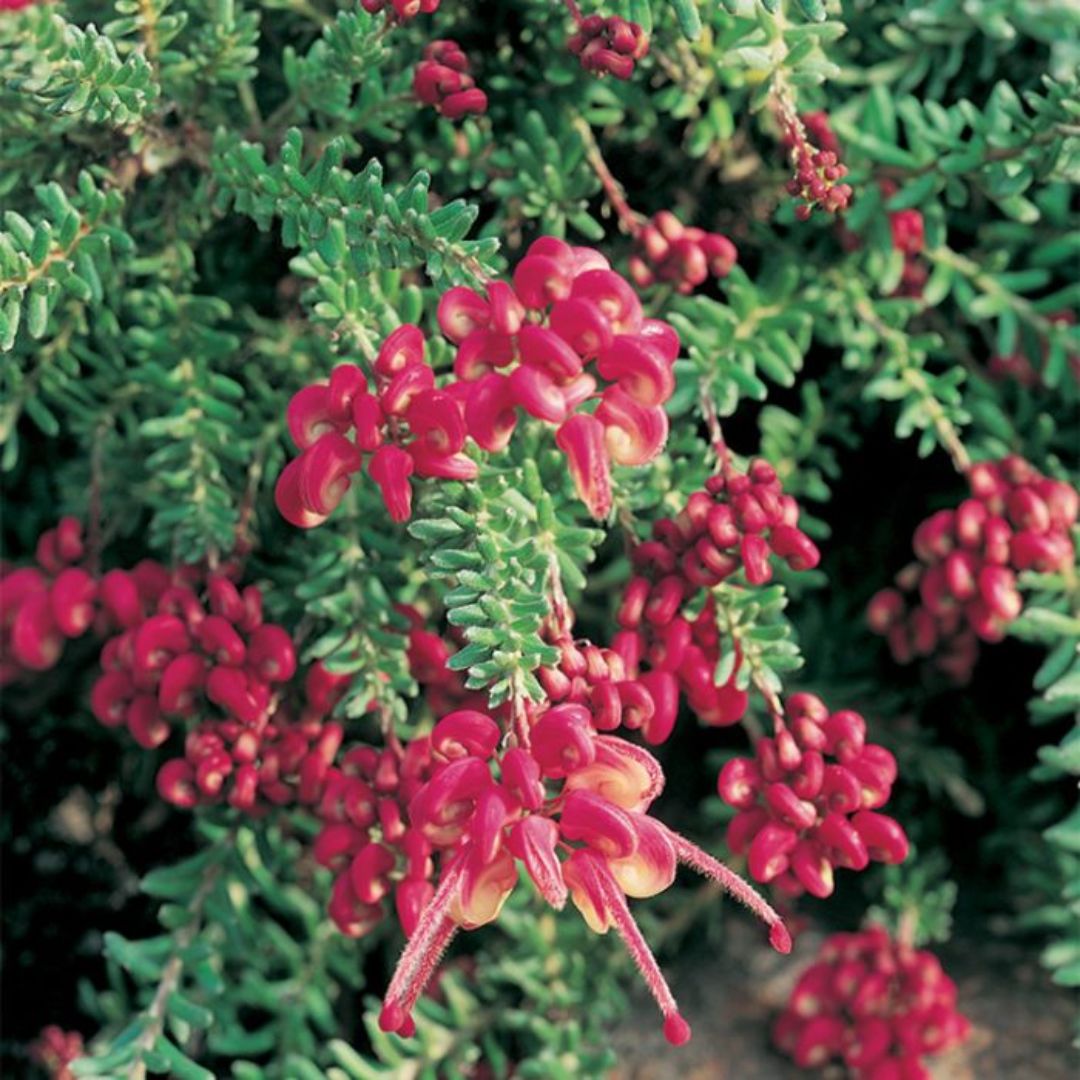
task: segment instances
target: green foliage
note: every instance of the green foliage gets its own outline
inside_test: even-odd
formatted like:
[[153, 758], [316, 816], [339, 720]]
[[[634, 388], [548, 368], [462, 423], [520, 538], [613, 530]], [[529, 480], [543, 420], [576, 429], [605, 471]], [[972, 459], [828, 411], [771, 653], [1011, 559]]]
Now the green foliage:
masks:
[[[1025, 610], [1010, 634], [1041, 653], [1030, 732], [999, 731], [977, 712], [979, 699], [885, 667], [868, 641], [860, 611], [893, 570], [894, 537], [957, 493], [946, 469], [1014, 452], [1076, 484], [1079, 328], [1062, 315], [1077, 308], [1080, 20], [1067, 0], [796, 1], [592, 0], [582, 10], [634, 18], [652, 37], [632, 79], [595, 78], [564, 48], [572, 17], [550, 0], [471, 6], [446, 1], [435, 14], [393, 26], [353, 1], [76, 0], [0, 14], [0, 465], [12, 493], [3, 542], [24, 550], [62, 509], [103, 534], [106, 567], [153, 555], [169, 563], [239, 563], [298, 642], [301, 659], [352, 677], [337, 714], [349, 741], [423, 735], [433, 719], [408, 666], [405, 604], [414, 605], [454, 640], [453, 668], [507, 712], [542, 696], [536, 670], [559, 659], [546, 634], [568, 596], [579, 616], [570, 633], [606, 644], [630, 563], [624, 549], [703, 485], [721, 441], [774, 462], [811, 535], [830, 538], [823, 570], [755, 589], [737, 577], [714, 589], [722, 646], [715, 680], [735, 682], [769, 705], [806, 681], [835, 703], [868, 701], [874, 737], [895, 750], [918, 860], [886, 871], [877, 917], [934, 941], [948, 934], [955, 888], [933, 846], [955, 811], [986, 831], [1001, 807], [1033, 805], [1013, 830], [997, 826], [986, 848], [1014, 874], [1002, 911], [1022, 910], [1059, 984], [1080, 986], [1080, 819], [1068, 801], [1080, 769], [1080, 625], [1075, 574], [1024, 576]], [[625, 1006], [610, 942], [519, 890], [495, 927], [472, 936], [418, 1010], [415, 1041], [380, 1032], [374, 1002], [400, 941], [390, 924], [358, 944], [337, 933], [324, 915], [331, 877], [310, 856], [314, 817], [303, 808], [250, 821], [227, 810], [196, 813], [197, 854], [143, 878], [144, 894], [160, 905], [160, 933], [105, 936], [106, 987], [82, 990], [83, 1011], [101, 1027], [77, 1075], [278, 1078], [458, 1077], [487, 1065], [497, 1076], [599, 1078], [612, 1068], [606, 1028]], [[389, 522], [374, 483], [361, 472], [330, 523], [305, 533], [280, 522], [271, 493], [287, 455], [284, 416], [289, 397], [343, 360], [369, 366], [382, 337], [404, 322], [424, 326], [440, 380], [451, 360], [434, 329], [438, 293], [503, 274], [541, 233], [596, 245], [625, 272], [634, 222], [663, 208], [738, 244], [739, 267], [687, 297], [662, 284], [643, 291], [645, 315], [669, 319], [683, 337], [666, 449], [647, 469], [614, 469], [614, 517], [605, 529], [587, 520], [547, 426], [522, 416], [508, 451], [476, 457], [475, 483], [414, 480], [415, 514], [407, 529]], [[787, 111], [827, 111], [857, 195], [843, 219], [798, 221], [783, 189], [791, 166], [780, 119]], [[17, 708], [0, 735], [52, 742], [86, 733], [97, 652], [74, 644], [55, 680], [3, 690]], [[491, 102], [487, 115], [454, 125], [414, 100], [411, 73], [430, 39], [460, 39]], [[926, 226], [921, 295], [902, 295], [906, 259], [894, 246], [889, 215], [918, 210]], [[153, 760], [108, 766], [108, 790], [124, 789], [124, 815], [154, 814]], [[902, 440], [887, 475], [865, 451], [888, 425]], [[1026, 356], [1034, 378], [1001, 381], [989, 357]], [[689, 737], [670, 760], [699, 767], [702, 745]], [[1027, 736], [1034, 778], [1009, 776]], [[888, 487], [871, 509], [851, 497]], [[69, 692], [43, 710], [38, 692]]]
[[465, 239], [476, 219], [477, 210], [460, 201], [429, 210], [430, 177], [420, 172], [397, 195], [384, 189], [382, 165], [373, 158], [359, 175], [342, 166], [347, 146], [341, 139], [332, 140], [305, 170], [302, 133], [291, 128], [282, 146], [277, 162], [267, 163], [263, 147], [222, 134], [216, 141], [211, 167], [220, 188], [218, 205], [221, 210], [233, 205], [265, 230], [276, 217], [281, 219], [282, 241], [287, 247], [316, 252], [331, 269], [344, 264], [357, 276], [376, 269], [422, 264], [435, 285], [460, 277], [472, 281], [484, 276], [497, 246], [494, 241]]
[[103, 191], [87, 171], [79, 175], [77, 191], [69, 196], [58, 183], [38, 185], [34, 193], [41, 210], [34, 221], [13, 210], [6, 211], [0, 233], [0, 352], [13, 349], [21, 325], [32, 340], [44, 338], [57, 307], [71, 300], [86, 307], [101, 304], [104, 299], [103, 277], [108, 276], [113, 252], [124, 254], [130, 251], [130, 240], [123, 230], [113, 224], [125, 204], [119, 191]]
[[[17, 32], [27, 35], [15, 46], [12, 66], [7, 69], [11, 89], [26, 95], [51, 113], [95, 124], [108, 124], [120, 128], [132, 126], [146, 117], [156, 105], [159, 89], [152, 66], [140, 51], [122, 58], [114, 37], [98, 31], [92, 24], [84, 29], [70, 23], [44, 6], [32, 14], [22, 18]], [[0, 58], [6, 50], [0, 37]]]
[[777, 584], [754, 588], [726, 582], [713, 589], [722, 644], [714, 681], [718, 685], [726, 684], [734, 672], [736, 688], [743, 690], [756, 686], [771, 702], [783, 690], [783, 674], [798, 670], [804, 662], [794, 637], [793, 627], [783, 614], [788, 602], [783, 585]]
[[742, 399], [764, 401], [769, 394], [766, 378], [783, 387], [793, 387], [810, 341], [813, 318], [796, 292], [800, 280], [796, 266], [777, 267], [776, 276], [756, 285], [737, 267], [726, 281], [727, 305], [703, 296], [674, 300], [670, 321], [679, 331], [704, 394], [712, 398], [721, 417], [733, 415]]
[[450, 625], [462, 628], [467, 644], [451, 658], [450, 668], [468, 672], [466, 685], [475, 689], [488, 688], [492, 706], [521, 697], [539, 701], [544, 692], [532, 672], [538, 667], [556, 665], [559, 652], [541, 638], [542, 625], [552, 611], [548, 597], [553, 586], [578, 591], [586, 584], [582, 568], [591, 561], [602, 532], [575, 524], [565, 503], [557, 502], [545, 487], [536, 463], [526, 455], [520, 466], [493, 469], [482, 482], [456, 489], [445, 484], [408, 528], [411, 535], [425, 546], [425, 561], [431, 576], [452, 586], [442, 597]]
[[526, 218], [535, 219], [542, 233], [564, 237], [569, 227], [589, 241], [596, 241], [604, 237], [605, 229], [587, 210], [589, 200], [599, 189], [599, 182], [585, 159], [585, 144], [578, 129], [557, 137], [541, 112], [530, 109], [522, 119], [518, 134], [496, 149], [492, 156], [492, 164], [498, 172], [491, 184], [491, 192], [515, 208]]

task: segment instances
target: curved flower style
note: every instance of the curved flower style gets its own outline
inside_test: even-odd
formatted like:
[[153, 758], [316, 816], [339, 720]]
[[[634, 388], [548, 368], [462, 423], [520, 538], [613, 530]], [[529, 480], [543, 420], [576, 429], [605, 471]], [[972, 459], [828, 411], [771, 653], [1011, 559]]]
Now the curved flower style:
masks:
[[460, 710], [442, 718], [431, 733], [430, 746], [435, 765], [431, 778], [413, 795], [408, 812], [410, 824], [430, 845], [440, 862], [440, 884], [420, 915], [385, 995], [379, 1023], [384, 1030], [407, 1035], [413, 1031], [412, 1009], [458, 929], [472, 930], [495, 920], [523, 869], [545, 900], [558, 911], [571, 899], [592, 930], [603, 934], [613, 927], [625, 943], [663, 1014], [665, 1035], [674, 1045], [687, 1041], [691, 1031], [630, 911], [627, 899], [653, 896], [671, 886], [680, 861], [719, 883], [769, 925], [772, 946], [787, 953], [791, 939], [779, 916], [744, 880], [647, 813], [664, 786], [661, 768], [648, 752], [622, 739], [593, 731], [588, 710], [583, 705], [563, 704], [545, 709], [507, 746], [498, 723], [484, 711]]

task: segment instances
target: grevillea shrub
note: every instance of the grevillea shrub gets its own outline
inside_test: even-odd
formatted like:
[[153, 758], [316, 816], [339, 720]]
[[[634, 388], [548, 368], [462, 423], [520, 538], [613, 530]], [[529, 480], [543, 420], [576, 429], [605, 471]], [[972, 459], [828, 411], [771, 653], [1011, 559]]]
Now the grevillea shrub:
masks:
[[[1079, 15], [1067, 4], [805, 0], [519, 0], [483, 5], [450, 0], [0, 1], [0, 689], [3, 705], [5, 1074], [206, 1079], [607, 1077], [615, 1045], [661, 1046], [663, 1076], [702, 1066], [738, 1076], [826, 1066], [871, 1080], [925, 1077], [936, 1053], [978, 1054], [998, 1036], [981, 988], [1001, 982], [981, 947], [992, 934], [1017, 950], [1009, 985], [1080, 983], [1077, 711], [1080, 706], [1080, 389], [1075, 182], [1080, 174]], [[756, 1030], [717, 1037], [720, 1015]], [[733, 1044], [772, 1056], [743, 1062]]]

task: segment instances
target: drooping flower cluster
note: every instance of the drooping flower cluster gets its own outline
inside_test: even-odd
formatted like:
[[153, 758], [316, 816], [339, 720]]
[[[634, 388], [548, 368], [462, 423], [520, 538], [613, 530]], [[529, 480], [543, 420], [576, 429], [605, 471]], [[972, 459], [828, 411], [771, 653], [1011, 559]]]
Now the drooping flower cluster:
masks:
[[465, 480], [476, 476], [476, 463], [462, 452], [467, 437], [460, 397], [436, 388], [434, 371], [425, 360], [425, 337], [418, 327], [406, 323], [384, 340], [374, 363], [375, 393], [371, 393], [365, 373], [354, 364], [340, 364], [333, 369], [329, 381], [309, 385], [293, 396], [288, 409], [289, 431], [302, 455], [285, 465], [274, 492], [278, 509], [290, 523], [305, 528], [321, 525], [340, 503], [350, 485], [352, 476], [364, 468], [379, 488], [391, 519], [404, 522], [411, 516], [412, 494], [410, 479], [414, 474]]
[[457, 120], [468, 114], [482, 114], [487, 111], [487, 94], [476, 86], [468, 59], [457, 43], [451, 40], [436, 40], [425, 46], [422, 60], [418, 63], [414, 73], [413, 90], [419, 102], [433, 107], [446, 119]]
[[0, 565], [0, 687], [28, 673], [48, 670], [58, 662], [66, 641], [83, 635], [93, 624], [97, 615], [98, 583], [88, 570], [78, 565], [85, 554], [81, 523], [76, 518], [64, 517], [55, 528], [45, 531], [38, 540], [35, 553], [37, 565], [18, 568]]
[[779, 917], [748, 885], [722, 865], [647, 814], [664, 783], [659, 765], [647, 752], [623, 740], [593, 731], [589, 711], [581, 705], [563, 704], [547, 708], [515, 724], [515, 736], [507, 738], [490, 714], [470, 710], [457, 712], [437, 722], [430, 739], [434, 774], [413, 796], [408, 809], [409, 824], [430, 844], [441, 870], [437, 890], [422, 912], [385, 995], [380, 1026], [407, 1036], [414, 1028], [410, 1013], [457, 929], [474, 929], [494, 920], [517, 882], [521, 865], [543, 897], [559, 911], [570, 897], [592, 929], [602, 934], [613, 926], [624, 941], [663, 1012], [665, 1036], [675, 1045], [686, 1041], [691, 1033], [628, 907], [627, 896], [650, 897], [670, 887], [680, 860], [717, 880], [770, 925], [770, 942], [783, 952], [790, 950], [790, 939]]
[[370, 14], [377, 14], [385, 10], [389, 21], [405, 23], [421, 14], [430, 14], [438, 10], [441, 0], [360, 0], [360, 6]]
[[560, 660], [556, 667], [539, 669], [537, 675], [551, 703], [580, 705], [588, 709], [592, 726], [596, 731], [609, 732], [624, 727], [629, 730], [640, 730], [646, 742], [656, 746], [667, 739], [677, 718], [679, 683], [670, 671], [658, 670], [642, 673], [638, 669], [638, 660], [617, 637], [610, 648], [599, 647], [586, 640], [573, 638], [568, 625], [546, 629], [545, 638], [559, 650]]
[[635, 237], [636, 250], [629, 263], [630, 275], [638, 286], [646, 287], [658, 282], [671, 283], [679, 293], [690, 294], [710, 276], [721, 279], [728, 275], [736, 262], [738, 254], [735, 245], [722, 234], [708, 232], [698, 227], [686, 226], [670, 211], [660, 211], [638, 229]]
[[393, 892], [396, 914], [407, 937], [413, 934], [424, 906], [433, 898], [431, 846], [425, 837], [408, 823], [407, 808], [411, 799], [431, 776], [433, 762], [430, 739], [420, 737], [403, 749], [394, 741], [383, 750], [364, 745], [352, 746], [326, 774], [323, 794], [316, 810], [323, 823], [312, 848], [317, 861], [336, 873], [328, 911], [338, 930], [351, 937], [361, 937], [375, 927], [385, 917], [384, 902]]
[[[566, 457], [579, 494], [595, 517], [604, 518], [611, 509], [610, 463], [637, 467], [651, 461], [667, 443], [668, 421], [663, 407], [675, 388], [672, 367], [679, 351], [679, 337], [668, 323], [644, 317], [638, 295], [597, 250], [569, 245], [551, 236], [535, 240], [515, 269], [512, 283], [490, 282], [485, 297], [466, 287], [454, 287], [443, 295], [437, 312], [441, 331], [457, 346], [454, 371], [465, 384], [465, 420], [470, 437], [485, 450], [495, 452], [505, 448], [517, 423], [517, 409], [557, 427], [556, 442]], [[600, 396], [595, 413], [577, 412], [580, 405]]]
[[718, 791], [724, 801], [739, 811], [728, 826], [727, 839], [731, 851], [747, 855], [750, 874], [757, 882], [771, 883], [788, 895], [830, 896], [834, 888], [834, 868], [864, 870], [871, 860], [896, 864], [907, 858], [908, 842], [902, 827], [892, 818], [877, 812], [888, 800], [897, 771], [895, 757], [883, 747], [867, 742], [864, 718], [849, 709], [831, 713], [819, 697], [804, 693], [792, 695], [786, 702], [786, 720], [777, 716], [775, 736], [758, 740], [754, 758], [735, 758], [726, 763], [718, 778]]
[[1070, 533], [1080, 510], [1080, 494], [1067, 483], [1046, 477], [1021, 458], [1011, 455], [998, 462], [977, 463], [967, 474], [971, 495], [955, 508], [938, 511], [919, 525], [912, 541], [917, 560], [896, 575], [896, 587], [880, 590], [869, 602], [867, 617], [872, 630], [886, 636], [893, 658], [900, 663], [934, 655], [938, 666], [958, 682], [967, 682], [978, 655], [978, 641], [1001, 641], [1009, 623], [1020, 614], [1024, 602], [1017, 586], [1017, 573], [1028, 570], [1051, 572], [1070, 566], [1075, 556]]
[[[674, 389], [673, 365], [680, 349], [677, 334], [666, 322], [645, 318], [637, 294], [599, 252], [544, 236], [533, 243], [514, 271], [513, 282], [491, 281], [484, 295], [461, 285], [447, 290], [440, 299], [437, 316], [442, 333], [455, 345], [454, 378], [439, 390], [432, 368], [425, 361], [425, 338], [417, 326], [403, 325], [384, 341], [374, 362], [375, 392], [358, 366], [338, 364], [329, 379], [298, 391], [289, 405], [289, 430], [301, 454], [281, 472], [275, 495], [279, 510], [294, 526], [311, 527], [322, 523], [342, 500], [354, 474], [364, 468], [380, 488], [392, 519], [404, 522], [411, 514], [411, 476], [471, 480], [478, 466], [463, 450], [468, 438], [488, 453], [504, 450], [518, 422], [518, 409], [556, 427], [556, 443], [566, 456], [577, 490], [595, 517], [604, 518], [612, 506], [610, 463], [636, 467], [650, 462], [666, 444], [669, 423], [663, 407]], [[580, 405], [600, 397], [594, 412], [576, 412]]]
[[782, 111], [779, 116], [784, 144], [789, 148], [791, 161], [795, 174], [786, 186], [789, 194], [802, 201], [796, 208], [796, 216], [801, 220], [807, 220], [815, 207], [834, 214], [847, 210], [853, 193], [851, 186], [843, 181], [848, 169], [838, 159], [839, 146], [824, 114], [809, 114], [801, 117], [792, 112]]
[[43, 1028], [38, 1037], [29, 1047], [30, 1058], [44, 1070], [52, 1080], [75, 1080], [75, 1075], [69, 1067], [74, 1061], [83, 1056], [84, 1046], [82, 1035], [75, 1031], [66, 1031], [57, 1025], [50, 1025]]
[[646, 56], [649, 50], [649, 39], [642, 27], [636, 23], [617, 16], [594, 14], [578, 19], [575, 31], [567, 40], [567, 48], [578, 57], [583, 70], [597, 74], [609, 74], [621, 80], [627, 80], [633, 75], [636, 62]]
[[801, 1067], [818, 1069], [833, 1059], [842, 1059], [854, 1080], [929, 1080], [931, 1074], [922, 1061], [924, 1055], [935, 1054], [962, 1043], [970, 1033], [970, 1021], [958, 1011], [956, 985], [945, 973], [936, 955], [892, 939], [884, 928], [875, 926], [859, 932], [834, 934], [825, 941], [815, 963], [802, 974], [774, 1028], [775, 1043]]
[[226, 801], [245, 812], [294, 800], [311, 804], [320, 797], [323, 778], [341, 743], [341, 726], [324, 722], [339, 694], [341, 680], [317, 664], [306, 673], [304, 705], [296, 710], [283, 691], [296, 672], [296, 654], [290, 634], [281, 626], [263, 621], [261, 591], [253, 585], [240, 590], [223, 572], [204, 576], [192, 568], [172, 573], [155, 564], [142, 564], [131, 572], [112, 570], [101, 582], [102, 603], [121, 631], [105, 643], [101, 656], [102, 672], [91, 692], [91, 709], [102, 724], [111, 727], [125, 725], [136, 742], [146, 750], [162, 746], [176, 729], [184, 731], [184, 756], [166, 761], [159, 770], [156, 787], [164, 800], [183, 808]]
[[821, 557], [815, 544], [797, 526], [799, 509], [793, 497], [784, 494], [776, 472], [767, 462], [755, 460], [744, 474], [729, 464], [689, 498], [685, 507], [673, 518], [654, 523], [652, 539], [637, 546], [631, 555], [636, 575], [627, 583], [617, 617], [622, 632], [612, 644], [623, 656], [632, 678], [643, 660], [653, 672], [673, 672], [695, 713], [706, 724], [722, 726], [738, 722], [747, 710], [748, 694], [735, 686], [738, 662], [727, 684], [716, 687], [714, 675], [720, 653], [714, 598], [709, 597], [696, 616], [687, 617], [682, 610], [696, 601], [701, 591], [715, 586], [741, 569], [750, 585], [766, 584], [772, 577], [771, 555], [781, 557], [794, 571], [814, 568]]

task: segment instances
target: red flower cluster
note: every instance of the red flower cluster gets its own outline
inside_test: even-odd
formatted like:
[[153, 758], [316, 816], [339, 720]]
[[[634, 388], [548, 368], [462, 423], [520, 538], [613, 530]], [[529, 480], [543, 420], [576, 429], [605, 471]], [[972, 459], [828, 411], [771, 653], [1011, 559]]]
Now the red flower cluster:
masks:
[[646, 742], [656, 746], [667, 739], [677, 718], [679, 685], [672, 672], [660, 670], [638, 673], [638, 660], [618, 637], [611, 648], [599, 647], [586, 640], [573, 638], [569, 626], [548, 628], [545, 638], [560, 651], [560, 661], [557, 667], [540, 669], [537, 674], [550, 703], [579, 705], [588, 709], [592, 726], [596, 731], [609, 732], [621, 727], [641, 731]]
[[774, 1028], [774, 1042], [802, 1068], [819, 1068], [834, 1058], [842, 1058], [855, 1080], [929, 1080], [931, 1074], [921, 1060], [924, 1055], [937, 1053], [962, 1043], [970, 1033], [970, 1021], [956, 1010], [956, 987], [933, 954], [896, 941], [880, 926], [859, 932], [834, 934], [826, 940], [815, 963], [802, 974]]
[[434, 13], [439, 8], [440, 0], [360, 0], [360, 6], [370, 14], [377, 14], [386, 10], [388, 20], [403, 23], [409, 21], [418, 15]]
[[[453, 382], [436, 390], [434, 372], [424, 360], [425, 338], [417, 326], [403, 325], [384, 341], [374, 364], [376, 391], [370, 392], [365, 374], [352, 363], [336, 366], [328, 383], [317, 383], [298, 392], [289, 405], [289, 429], [302, 454], [284, 468], [276, 488], [277, 507], [289, 522], [304, 528], [321, 524], [338, 505], [368, 453], [367, 473], [379, 486], [393, 520], [406, 521], [411, 513], [411, 476], [472, 479], [477, 465], [463, 451], [467, 436], [489, 453], [504, 450], [516, 426], [518, 408], [557, 427], [556, 442], [566, 455], [579, 493], [595, 517], [604, 518], [611, 508], [610, 463], [643, 466], [661, 451], [669, 434], [664, 404], [674, 390], [673, 364], [680, 348], [677, 334], [666, 322], [644, 318], [638, 295], [599, 252], [545, 236], [536, 241], [514, 271], [513, 284], [491, 281], [484, 295], [464, 286], [450, 288], [440, 299], [437, 318], [443, 334], [456, 346]], [[594, 414], [574, 411], [596, 395], [600, 398]], [[598, 378], [611, 381], [598, 394]], [[595, 360], [595, 375], [584, 369]]]
[[1080, 510], [1080, 494], [1067, 483], [1043, 476], [1032, 465], [1015, 455], [996, 462], [973, 465], [968, 475], [971, 496], [953, 510], [941, 510], [919, 524], [912, 542], [917, 559], [895, 577], [897, 587], [880, 590], [869, 602], [867, 617], [872, 631], [886, 636], [895, 661], [906, 664], [915, 657], [936, 654], [937, 664], [958, 682], [967, 682], [977, 657], [978, 641], [997, 642], [1004, 637], [1009, 622], [1019, 616], [1023, 603], [1015, 575], [1026, 570], [1052, 572], [1070, 565], [1075, 555], [1070, 533]]
[[741, 569], [750, 585], [766, 584], [772, 577], [771, 555], [778, 555], [794, 570], [812, 569], [821, 558], [816, 546], [797, 526], [799, 510], [794, 498], [784, 494], [775, 470], [766, 461], [754, 460], [745, 474], [729, 466], [706, 482], [705, 490], [691, 494], [684, 509], [674, 518], [655, 522], [652, 539], [637, 546], [631, 555], [636, 574], [626, 586], [617, 617], [622, 630], [613, 643], [632, 677], [643, 659], [652, 671], [673, 673], [696, 715], [706, 724], [722, 726], [737, 723], [745, 713], [749, 696], [734, 685], [737, 666], [726, 686], [715, 686], [714, 674], [719, 658], [719, 639], [712, 596], [692, 621], [681, 613], [705, 589], [711, 588]]
[[160, 767], [157, 777], [157, 791], [166, 802], [184, 808], [228, 802], [230, 806], [259, 816], [271, 805], [316, 804], [322, 797], [329, 770], [341, 746], [344, 731], [339, 723], [326, 721], [349, 678], [330, 674], [320, 663], [309, 668], [304, 685], [304, 705], [299, 710], [275, 697], [252, 720], [242, 719], [221, 705], [226, 714], [223, 718], [200, 717], [199, 722], [185, 737], [183, 757], [170, 759]]
[[[925, 248], [925, 222], [922, 213], [914, 208], [888, 212], [893, 248], [903, 255], [904, 263], [901, 279], [894, 295], [915, 298], [920, 298], [929, 275], [929, 270], [924, 260], [919, 257]], [[899, 189], [894, 181], [886, 179], [879, 182], [879, 187], [884, 198], [891, 198]]]
[[290, 523], [306, 529], [323, 523], [340, 503], [349, 488], [352, 476], [366, 465], [368, 476], [378, 485], [391, 519], [401, 522], [411, 517], [412, 493], [410, 478], [414, 475], [468, 480], [476, 476], [476, 464], [462, 452], [467, 434], [460, 396], [435, 388], [435, 372], [425, 360], [425, 337], [418, 327], [406, 323], [385, 338], [374, 363], [375, 393], [370, 392], [364, 371], [352, 364], [336, 365], [328, 381], [309, 385], [294, 395], [288, 407], [288, 429], [302, 455], [287, 464], [276, 483], [275, 498], [279, 510]]
[[[49, 1025], [43, 1029], [36, 1040], [29, 1047], [30, 1058], [47, 1072], [51, 1080], [75, 1080], [75, 1076], [68, 1066], [83, 1055], [84, 1051], [83, 1039], [80, 1033], [73, 1031], [69, 1032], [56, 1025]], [[0, 10], [4, 10], [2, 4], [8, 0], [0, 0]]]
[[801, 220], [807, 220], [816, 206], [830, 213], [838, 213], [848, 208], [853, 193], [850, 185], [842, 182], [848, 171], [838, 158], [839, 147], [824, 113], [808, 114], [801, 118], [793, 114], [780, 116], [783, 132], [783, 141], [789, 148], [795, 175], [787, 184], [789, 194], [804, 201], [796, 207], [796, 216]]
[[260, 797], [267, 803], [315, 802], [321, 794], [321, 782], [341, 743], [341, 727], [322, 723], [331, 710], [343, 681], [316, 664], [305, 680], [306, 703], [295, 720], [280, 695], [297, 670], [293, 640], [282, 626], [263, 622], [261, 590], [250, 585], [241, 592], [225, 574], [202, 575], [190, 567], [173, 574], [156, 564], [144, 563], [131, 572], [112, 570], [101, 582], [102, 604], [122, 631], [104, 644], [101, 656], [103, 672], [91, 691], [91, 708], [101, 723], [112, 728], [124, 724], [139, 745], [151, 750], [166, 742], [177, 722], [187, 726], [183, 757], [166, 761], [158, 772], [157, 788], [163, 799], [182, 808], [227, 801], [236, 808], [252, 811]]
[[0, 0], [0, 11], [17, 11], [25, 8], [36, 2], [36, 0]]
[[[512, 285], [499, 280], [488, 284], [485, 297], [466, 287], [454, 287], [444, 294], [437, 309], [440, 328], [457, 347], [454, 370], [464, 386], [466, 430], [481, 448], [495, 453], [506, 446], [517, 423], [517, 408], [558, 428], [555, 441], [565, 454], [579, 494], [595, 517], [604, 518], [611, 509], [610, 462], [635, 467], [651, 462], [667, 442], [668, 422], [663, 406], [674, 390], [673, 364], [680, 348], [677, 334], [667, 322], [644, 318], [640, 300], [631, 285], [612, 269], [604, 256], [591, 248], [573, 247], [553, 237], [540, 237], [515, 268]], [[596, 413], [576, 412], [583, 403], [598, 396], [598, 377], [610, 383], [600, 391]]]
[[28, 673], [48, 670], [58, 662], [66, 640], [79, 637], [91, 627], [97, 615], [98, 583], [87, 570], [76, 565], [85, 555], [81, 524], [76, 518], [64, 517], [56, 527], [42, 534], [37, 543], [35, 555], [38, 566], [17, 568], [0, 565], [0, 687]]
[[633, 74], [636, 62], [646, 56], [649, 50], [649, 39], [640, 25], [617, 16], [606, 17], [596, 14], [579, 18], [575, 32], [567, 39], [567, 48], [578, 57], [583, 70], [599, 74], [610, 74], [621, 80], [629, 79]]
[[477, 87], [470, 73], [470, 62], [457, 43], [451, 40], [435, 40], [425, 47], [422, 60], [414, 70], [413, 91], [421, 103], [432, 106], [443, 116], [453, 121], [469, 114], [484, 114], [487, 108], [487, 95]]
[[790, 937], [776, 913], [738, 876], [648, 815], [648, 808], [664, 786], [658, 763], [645, 751], [622, 740], [594, 732], [588, 708], [565, 703], [541, 710], [515, 724], [515, 737], [508, 741], [498, 723], [484, 711], [461, 710], [440, 719], [429, 738], [433, 774], [410, 799], [409, 826], [429, 843], [441, 869], [436, 891], [421, 913], [385, 995], [380, 1026], [407, 1036], [414, 1030], [411, 1011], [457, 929], [474, 929], [494, 920], [517, 881], [522, 866], [542, 896], [558, 911], [571, 898], [592, 929], [602, 934], [613, 926], [625, 943], [663, 1012], [665, 1036], [675, 1045], [686, 1041], [691, 1033], [627, 905], [627, 897], [650, 897], [670, 887], [680, 860], [717, 880], [770, 925], [770, 942], [782, 952], [790, 950]]
[[718, 777], [718, 791], [724, 801], [739, 811], [728, 826], [727, 843], [735, 854], [747, 853], [750, 875], [761, 883], [771, 883], [789, 895], [829, 896], [834, 890], [833, 868], [865, 869], [871, 860], [898, 864], [908, 856], [908, 842], [902, 827], [891, 817], [875, 812], [887, 802], [897, 773], [895, 758], [886, 748], [866, 742], [866, 723], [860, 715], [847, 709], [831, 714], [820, 698], [806, 693], [793, 695], [787, 700], [786, 721], [777, 717], [775, 737], [758, 740], [754, 759], [738, 758], [728, 761]]
[[407, 937], [414, 933], [423, 907], [433, 898], [431, 845], [421, 833], [407, 824], [406, 812], [409, 802], [431, 776], [433, 764], [430, 739], [414, 739], [404, 751], [394, 740], [384, 751], [368, 746], [354, 746], [345, 753], [340, 765], [329, 768], [317, 811], [324, 824], [314, 843], [315, 860], [336, 873], [328, 911], [341, 933], [357, 938], [371, 931], [385, 916], [383, 900], [393, 891], [398, 918]]
[[727, 277], [736, 262], [738, 253], [734, 244], [722, 234], [708, 232], [698, 227], [684, 226], [671, 211], [661, 211], [639, 229], [635, 237], [637, 248], [629, 263], [630, 275], [637, 285], [646, 287], [658, 281], [672, 283], [679, 293], [690, 294], [711, 275], [717, 279]]

